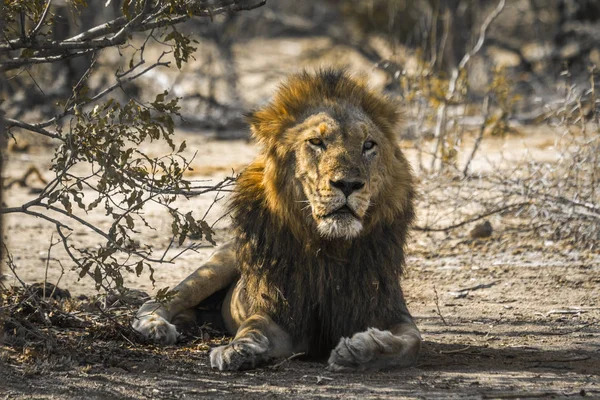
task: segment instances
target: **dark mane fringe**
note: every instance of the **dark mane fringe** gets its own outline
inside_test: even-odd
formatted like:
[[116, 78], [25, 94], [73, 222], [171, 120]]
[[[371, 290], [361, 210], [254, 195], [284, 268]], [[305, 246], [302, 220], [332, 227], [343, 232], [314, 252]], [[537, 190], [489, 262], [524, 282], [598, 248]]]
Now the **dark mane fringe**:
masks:
[[382, 328], [399, 322], [408, 315], [400, 286], [400, 277], [404, 263], [404, 245], [407, 233], [408, 222], [413, 220], [412, 207], [392, 224], [379, 226], [368, 235], [360, 237], [352, 241], [333, 241], [301, 242], [294, 235], [266, 205], [261, 179], [262, 165], [258, 163], [249, 167], [239, 181], [231, 202], [232, 217], [237, 231], [237, 257], [246, 293], [254, 311], [264, 311], [292, 335], [295, 341], [309, 340], [310, 356], [323, 357], [336, 345], [340, 338], [373, 327]]

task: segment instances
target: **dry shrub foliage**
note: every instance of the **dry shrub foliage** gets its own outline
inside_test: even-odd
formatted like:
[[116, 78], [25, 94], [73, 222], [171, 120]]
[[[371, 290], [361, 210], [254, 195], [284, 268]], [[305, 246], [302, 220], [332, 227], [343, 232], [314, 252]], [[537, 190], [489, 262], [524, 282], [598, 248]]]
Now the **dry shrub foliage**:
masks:
[[136, 343], [147, 343], [143, 338], [131, 328], [132, 306], [140, 306], [139, 302], [129, 304], [119, 300], [116, 296], [104, 296], [97, 299], [75, 299], [65, 296], [57, 296], [53, 285], [47, 285], [47, 292], [43, 294], [40, 286], [6, 288], [0, 292], [0, 308], [6, 313], [4, 323], [4, 351], [0, 352], [0, 358], [7, 362], [27, 365], [25, 373], [41, 372], [48, 368], [56, 367], [62, 361], [68, 365], [80, 360], [88, 363], [100, 353], [100, 361], [115, 350], [108, 343], [116, 340], [121, 348], [132, 349], [137, 347]]
[[[496, 215], [502, 215], [506, 230], [530, 233], [547, 240], [564, 240], [580, 249], [587, 249], [597, 252], [600, 248], [600, 101], [596, 92], [600, 74], [595, 66], [590, 66], [588, 80], [573, 83], [568, 72], [563, 73], [559, 83], [560, 100], [545, 105], [540, 113], [538, 129], [545, 130], [556, 139], [550, 151], [558, 153], [556, 159], [541, 161], [528, 152], [520, 159], [508, 157], [492, 162], [488, 172], [472, 172], [470, 167], [482, 140], [490, 136], [506, 137], [518, 131], [509, 124], [514, 116], [514, 106], [521, 98], [513, 92], [511, 80], [503, 70], [496, 70], [492, 82], [479, 110], [468, 100], [468, 87], [459, 80], [460, 96], [454, 96], [450, 116], [444, 123], [449, 127], [442, 138], [423, 135], [417, 137], [415, 142], [419, 151], [418, 168], [425, 178], [422, 185], [422, 208], [425, 215], [416, 229], [431, 232], [448, 232], [454, 229], [471, 227], [467, 224]], [[428, 71], [428, 75], [404, 76], [399, 77], [415, 125], [411, 128], [418, 132], [431, 132], [435, 129], [436, 119], [448, 81]], [[469, 117], [468, 113], [482, 116], [480, 126], [473, 128], [463, 122]], [[476, 136], [473, 148], [469, 149], [462, 145], [467, 133]]]
[[[368, 32], [376, 31], [388, 35], [390, 42], [404, 39], [414, 62], [405, 67], [401, 60], [383, 60], [376, 66], [388, 74], [390, 86], [397, 88], [407, 107], [408, 134], [418, 151], [417, 169], [422, 177], [420, 210], [422, 217], [416, 229], [428, 232], [448, 232], [458, 229], [470, 229], [472, 223], [497, 215], [501, 216], [505, 231], [516, 231], [551, 240], [565, 240], [577, 247], [590, 249], [597, 252], [600, 247], [600, 209], [598, 188], [600, 184], [600, 102], [597, 89], [600, 73], [595, 65], [587, 65], [587, 78], [573, 77], [566, 71], [556, 80], [559, 101], [553, 101], [528, 114], [536, 117], [518, 115], [517, 111], [526, 101], [529, 107], [534, 104], [532, 97], [521, 98], [511, 77], [513, 72], [499, 67], [492, 69], [492, 78], [484, 95], [474, 93], [470, 86], [470, 65], [487, 42], [490, 28], [505, 9], [506, 0], [476, 1], [481, 7], [460, 17], [453, 1], [434, 1], [376, 0], [360, 5], [342, 1], [343, 10]], [[518, 125], [539, 123], [539, 129], [559, 134], [552, 150], [559, 154], [555, 160], [542, 161], [530, 154], [517, 161], [514, 156], [495, 161], [486, 173], [473, 168], [473, 161], [482, 157], [480, 146], [486, 137], [504, 138], [518, 132]], [[465, 139], [474, 139], [472, 147], [465, 146]]]
[[589, 84], [581, 87], [570, 82], [566, 73], [567, 78], [564, 83], [564, 98], [555, 110], [551, 110], [547, 117], [548, 124], [561, 131], [560, 137], [555, 144], [560, 156], [557, 162], [537, 162], [530, 159], [525, 165], [523, 176], [516, 174], [492, 181], [500, 191], [514, 202], [522, 201], [528, 204], [521, 210], [531, 221], [530, 228], [541, 233], [554, 240], [566, 239], [582, 248], [586, 247], [599, 251], [600, 242], [600, 101], [597, 96], [596, 88], [600, 78], [600, 74], [594, 66], [590, 71]]
[[[91, 27], [72, 22], [77, 32], [57, 41], [53, 34], [56, 9], [52, 1], [3, 1], [1, 12], [3, 38], [0, 44], [0, 68], [9, 80], [28, 75], [36, 82], [53, 71], [54, 62], [81, 57], [89, 57], [89, 67], [67, 97], [60, 101], [53, 118], [43, 121], [29, 121], [2, 114], [9, 136], [23, 130], [50, 138], [56, 149], [51, 167], [54, 177], [33, 200], [19, 206], [1, 208], [1, 214], [18, 213], [40, 218], [55, 226], [63, 247], [75, 263], [81, 277], [92, 276], [99, 289], [123, 288], [123, 272], [135, 272], [139, 276], [146, 268], [152, 280], [152, 263], [172, 262], [174, 258], [166, 258], [166, 250], [157, 256], [150, 246], [139, 244], [133, 237], [138, 229], [151, 229], [142, 212], [147, 204], [155, 203], [167, 209], [172, 217], [172, 242], [180, 245], [190, 236], [213, 243], [211, 227], [199, 216], [183, 212], [173, 205], [178, 196], [191, 196], [226, 188], [233, 180], [227, 179], [215, 186], [207, 187], [183, 177], [191, 162], [182, 155], [186, 143], [173, 143], [174, 120], [178, 115], [178, 99], [166, 92], [156, 94], [154, 101], [144, 102], [128, 94], [124, 88], [152, 69], [171, 67], [166, 55], [171, 54], [178, 69], [190, 58], [195, 49], [193, 40], [176, 29], [177, 25], [193, 17], [212, 17], [219, 14], [253, 9], [263, 5], [264, 1], [127, 0], [122, 2], [119, 15], [109, 23]], [[88, 83], [101, 51], [106, 48], [131, 48], [134, 33], [145, 38], [142, 45], [134, 51], [125, 70], [115, 70], [113, 82], [92, 88]], [[103, 243], [98, 248], [75, 248], [69, 238], [73, 225], [84, 226], [95, 232]], [[102, 230], [86, 220], [86, 213], [100, 207], [113, 220], [110, 229]], [[148, 141], [163, 141], [170, 150], [165, 156], [152, 156], [145, 153], [139, 145]], [[146, 59], [145, 47], [150, 40], [171, 47], [153, 60]], [[75, 19], [90, 4], [83, 0], [67, 1], [71, 17]], [[127, 100], [119, 102], [112, 94], [117, 90], [125, 94]], [[166, 295], [168, 290], [161, 290], [160, 295]]]

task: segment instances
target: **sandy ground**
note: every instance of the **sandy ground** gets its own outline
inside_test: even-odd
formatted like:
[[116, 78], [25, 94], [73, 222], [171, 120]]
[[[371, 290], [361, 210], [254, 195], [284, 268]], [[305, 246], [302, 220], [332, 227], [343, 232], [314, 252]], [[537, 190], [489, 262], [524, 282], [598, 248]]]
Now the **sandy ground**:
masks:
[[[169, 399], [210, 397], [223, 398], [481, 398], [527, 398], [600, 397], [600, 256], [577, 248], [496, 230], [490, 239], [472, 240], [467, 237], [470, 226], [443, 237], [414, 232], [409, 251], [407, 273], [403, 282], [409, 306], [423, 332], [424, 348], [418, 365], [411, 369], [371, 373], [334, 374], [325, 371], [324, 364], [293, 360], [247, 372], [223, 373], [211, 371], [208, 360], [208, 349], [223, 339], [215, 336], [189, 336], [176, 346], [163, 347], [129, 342], [121, 338], [90, 339], [85, 329], [74, 329], [75, 350], [63, 353], [59, 351], [40, 359], [28, 358], [5, 344], [0, 362], [0, 395], [4, 398]], [[57, 282], [61, 274], [59, 259], [65, 271], [58, 285], [74, 294], [92, 296], [97, 293], [91, 278], [79, 280], [64, 252], [59, 246], [53, 247], [47, 264], [48, 247], [53, 226], [34, 217], [11, 215], [6, 219], [6, 235], [21, 279], [27, 282]], [[257, 152], [255, 145], [244, 141], [215, 141], [198, 134], [178, 132], [178, 138], [187, 140], [189, 152], [199, 148], [202, 154], [194, 162], [193, 178], [216, 182], [247, 164]], [[152, 293], [164, 286], [173, 286], [205, 260], [214, 248], [208, 245], [198, 251], [185, 253], [172, 265], [157, 266], [155, 275], [159, 284], [153, 288], [147, 276], [126, 278], [125, 285]], [[150, 208], [145, 215], [156, 229], [141, 231], [138, 240], [152, 245], [159, 254], [169, 245], [169, 221], [164, 210]], [[28, 153], [11, 153], [7, 177], [17, 178], [32, 164], [46, 171], [50, 161], [49, 148], [34, 146]], [[484, 168], [507, 147], [513, 156], [522, 148], [524, 137], [514, 137], [505, 142], [484, 141], [483, 157], [476, 160], [475, 168]], [[32, 198], [31, 189], [42, 185], [33, 178], [25, 188], [13, 187], [6, 194], [5, 202], [11, 207]], [[551, 158], [552, 140], [548, 133], [527, 135], [529, 150]], [[203, 214], [213, 202], [214, 194], [180, 201], [179, 206]], [[73, 239], [81, 246], [94, 246], [100, 241], [92, 231], [74, 227]], [[85, 217], [99, 228], [110, 223], [102, 213], [91, 213]], [[222, 242], [228, 235], [228, 221], [224, 219], [216, 225], [217, 240]], [[222, 214], [224, 199], [211, 209], [208, 219], [213, 222]], [[18, 284], [14, 277], [8, 276], [8, 284]], [[410, 158], [414, 159], [414, 152], [407, 150]], [[160, 150], [149, 146], [149, 152]]]

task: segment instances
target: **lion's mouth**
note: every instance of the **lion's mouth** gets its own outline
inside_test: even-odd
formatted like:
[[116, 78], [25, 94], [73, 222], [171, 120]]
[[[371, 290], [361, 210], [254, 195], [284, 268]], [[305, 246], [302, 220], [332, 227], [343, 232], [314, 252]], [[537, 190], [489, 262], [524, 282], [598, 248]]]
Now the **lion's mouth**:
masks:
[[351, 207], [347, 205], [344, 205], [322, 216], [317, 219], [317, 229], [321, 236], [328, 239], [345, 239], [349, 240], [358, 236], [363, 229], [362, 220]]
[[355, 218], [360, 220], [360, 217], [347, 205], [343, 205], [337, 209], [325, 215], [323, 218], [326, 218], [336, 216], [352, 216]]

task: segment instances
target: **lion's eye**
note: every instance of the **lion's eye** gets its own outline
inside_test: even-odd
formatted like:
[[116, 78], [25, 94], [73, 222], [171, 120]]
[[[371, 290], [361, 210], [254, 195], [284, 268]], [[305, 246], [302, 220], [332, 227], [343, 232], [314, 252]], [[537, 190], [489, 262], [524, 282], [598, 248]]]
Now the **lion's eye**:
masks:
[[377, 144], [373, 141], [366, 141], [363, 145], [363, 151], [367, 151], [373, 149], [376, 145]]
[[318, 147], [324, 147], [324, 141], [319, 138], [312, 138], [308, 140], [310, 144], [311, 144]]

